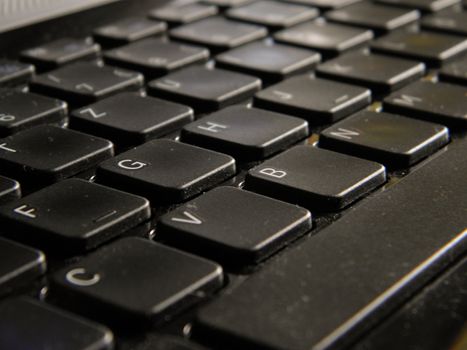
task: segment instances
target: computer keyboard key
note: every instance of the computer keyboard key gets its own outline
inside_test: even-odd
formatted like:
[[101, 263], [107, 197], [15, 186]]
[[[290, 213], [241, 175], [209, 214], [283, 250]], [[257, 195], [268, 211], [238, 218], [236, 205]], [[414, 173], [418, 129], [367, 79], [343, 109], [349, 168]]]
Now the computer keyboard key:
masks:
[[105, 52], [104, 57], [106, 63], [141, 72], [147, 77], [158, 77], [167, 74], [172, 71], [194, 63], [200, 63], [206, 61], [209, 57], [209, 50], [202, 48], [168, 41], [164, 39], [157, 39], [149, 38], [118, 48]]
[[211, 262], [142, 238], [123, 238], [91, 254], [79, 262], [56, 273], [52, 280], [51, 292], [73, 303], [70, 307], [85, 312], [95, 311], [95, 317], [102, 318], [109, 322], [128, 326], [129, 322], [160, 322], [168, 315], [188, 306], [217, 290], [223, 285], [223, 272], [220, 266]]
[[384, 99], [383, 108], [386, 111], [407, 116], [426, 120], [450, 126], [467, 126], [467, 88], [446, 83], [416, 82], [391, 95]]
[[430, 30], [452, 33], [452, 34], [467, 35], [467, 12], [463, 11], [453, 12], [455, 11], [443, 11], [445, 12], [424, 17], [422, 21], [422, 28]]
[[421, 11], [428, 12], [432, 12], [439, 11], [446, 8], [460, 3], [462, 1], [460, 0], [404, 0], [378, 0], [378, 2], [384, 3], [384, 4], [417, 9]]
[[335, 152], [317, 148], [309, 145], [297, 146], [266, 161], [248, 172], [245, 183], [246, 189], [291, 203], [303, 206], [313, 211], [335, 211], [340, 210], [371, 191], [386, 181], [386, 174], [385, 167], [380, 164]]
[[20, 198], [21, 196], [21, 191], [20, 184], [16, 181], [12, 179], [2, 176], [0, 176], [0, 205]]
[[53, 69], [78, 60], [97, 58], [100, 51], [100, 45], [93, 42], [92, 38], [64, 38], [39, 46], [21, 52], [21, 59], [28, 62], [32, 63], [41, 70], [46, 70]]
[[97, 181], [130, 192], [140, 194], [150, 199], [155, 204], [163, 204], [178, 203], [188, 199], [216, 185], [234, 175], [236, 170], [235, 161], [232, 157], [212, 151], [166, 139], [151, 141], [102, 163], [99, 167], [97, 173]]
[[168, 134], [177, 130], [185, 124], [194, 120], [193, 110], [185, 106], [167, 101], [128, 92], [116, 95], [72, 112], [70, 124], [72, 128], [110, 140], [121, 147], [141, 144], [151, 139]]
[[317, 69], [317, 75], [322, 77], [364, 86], [372, 90], [373, 93], [388, 93], [398, 89], [422, 77], [425, 72], [425, 66], [423, 63], [405, 59], [381, 55], [362, 52], [352, 52], [321, 64]]
[[12, 90], [5, 90], [0, 92], [0, 137], [4, 137], [32, 127], [43, 124], [49, 124], [64, 125], [67, 121], [67, 104], [62, 101], [32, 93], [25, 93]]
[[467, 85], [467, 57], [464, 57], [463, 59], [455, 61], [445, 66], [440, 70], [439, 75], [439, 79], [443, 81], [460, 84]]
[[244, 5], [249, 3], [253, 1], [254, 0], [203, 0], [203, 2], [209, 4], [217, 6], [224, 9], [227, 8], [235, 7]]
[[211, 114], [185, 126], [182, 130], [181, 141], [218, 151], [232, 156], [238, 160], [260, 160], [289, 147], [308, 136], [308, 124], [305, 120], [269, 111], [241, 106], [232, 106], [215, 113]]
[[[0, 297], [23, 285], [30, 283], [45, 273], [46, 269], [46, 262], [45, 255], [39, 251], [2, 238], [0, 238], [0, 256], [2, 257], [0, 263]], [[1, 344], [1, 335], [0, 337], [0, 346]], [[0, 335], [1, 333], [1, 327], [0, 325]]]
[[218, 261], [227, 266], [237, 267], [258, 262], [282, 247], [288, 242], [307, 232], [312, 226], [311, 215], [308, 210], [286, 203], [233, 187], [219, 187], [205, 194], [162, 216], [159, 221], [157, 234], [165, 242], [180, 248]]
[[152, 18], [158, 19], [169, 23], [174, 25], [183, 24], [189, 23], [215, 15], [218, 13], [218, 8], [212, 5], [200, 3], [188, 3], [181, 5], [170, 5], [160, 8], [158, 8], [150, 12], [149, 16]]
[[216, 67], [233, 70], [259, 77], [265, 83], [274, 83], [296, 74], [305, 72], [315, 67], [321, 61], [321, 55], [314, 51], [302, 49], [280, 44], [274, 44], [263, 42], [254, 42], [228, 51], [216, 56]]
[[100, 162], [113, 155], [113, 144], [109, 141], [74, 131], [54, 126], [45, 125], [29, 129], [8, 137], [0, 139], [0, 167], [2, 174], [18, 180], [24, 185], [23, 181], [35, 185], [52, 183], [77, 174], [93, 167]]
[[313, 22], [301, 24], [278, 32], [274, 34], [274, 38], [277, 42], [281, 42], [287, 44], [300, 46], [317, 50], [327, 56], [335, 56], [345, 51], [358, 47], [367, 43], [373, 38], [373, 34], [371, 30], [356, 28], [349, 26], [321, 21], [318, 20]]
[[227, 17], [237, 20], [253, 23], [266, 26], [272, 29], [278, 29], [292, 26], [312, 19], [318, 17], [319, 11], [315, 8], [276, 1], [266, 0], [259, 0], [247, 5], [231, 9], [226, 12]]
[[30, 298], [5, 299], [0, 305], [0, 312], [2, 316], [0, 320], [0, 348], [12, 350], [38, 349], [43, 350], [85, 350], [89, 349], [98, 350], [110, 350], [114, 348], [113, 335], [111, 331], [105, 327], [66, 312], [54, 307]]
[[377, 40], [371, 44], [371, 49], [374, 51], [422, 61], [432, 67], [439, 67], [445, 63], [454, 59], [467, 51], [467, 38], [453, 35], [431, 32], [418, 32], [416, 33], [401, 31], [390, 34]]
[[[228, 344], [233, 348], [291, 349], [299, 350], [347, 348], [376, 324], [401, 306], [409, 298], [457, 259], [465, 256], [467, 232], [466, 228], [467, 186], [459, 186], [465, 183], [467, 168], [465, 157], [467, 139], [452, 143], [447, 150], [391, 187], [361, 203], [340, 219], [283, 253], [245, 281], [225, 293], [201, 310], [193, 327], [193, 338], [207, 343]], [[388, 338], [382, 338], [385, 344], [392, 344]], [[399, 338], [394, 332], [393, 337]]]
[[172, 100], [179, 103], [191, 106], [197, 112], [205, 112], [217, 110], [236, 103], [241, 102], [250, 98], [261, 88], [261, 80], [257, 78], [247, 75], [216, 68], [212, 69], [204, 66], [192, 66], [172, 73], [164, 77], [151, 81], [148, 85], [148, 92], [156, 97]]
[[315, 6], [321, 9], [327, 10], [331, 9], [335, 9], [344, 7], [360, 1], [363, 1], [361, 0], [287, 0], [287, 2], [289, 2], [301, 4], [309, 6]]
[[175, 28], [170, 31], [170, 36], [175, 39], [209, 47], [212, 51], [217, 52], [239, 46], [262, 38], [267, 35], [267, 29], [261, 26], [233, 21], [220, 17], [211, 17]]
[[40, 75], [35, 78], [30, 87], [32, 91], [62, 99], [74, 106], [89, 104], [123, 91], [134, 90], [138, 90], [143, 86], [144, 78], [142, 74], [136, 72], [108, 66], [80, 62], [63, 67], [51, 72]]
[[308, 75], [301, 76], [293, 77], [259, 92], [255, 96], [254, 105], [258, 107], [286, 114], [292, 115], [306, 119], [311, 125], [332, 123], [358, 110], [363, 108], [371, 102], [371, 93], [368, 89], [360, 87], [323, 79], [318, 79]]
[[327, 149], [368, 159], [384, 164], [389, 167], [407, 167], [432, 154], [449, 142], [449, 132], [447, 128], [441, 125], [391, 114], [364, 111], [339, 122], [321, 132], [319, 142], [319, 146]]
[[115, 46], [124, 45], [144, 38], [163, 33], [167, 28], [167, 24], [164, 22], [142, 18], [129, 17], [131, 18], [126, 18], [114, 23], [97, 28], [94, 32], [94, 38], [100, 43], [107, 47], [111, 47]]
[[420, 18], [420, 13], [416, 10], [392, 7], [364, 1], [339, 9], [328, 12], [324, 15], [328, 20], [371, 29], [380, 34], [394, 30], [413, 23]]
[[35, 73], [35, 68], [33, 65], [16, 61], [8, 60], [4, 59], [0, 59], [0, 86], [12, 86], [26, 83], [31, 80]]
[[11, 239], [18, 240], [41, 248], [56, 254], [84, 252], [93, 248], [109, 240], [150, 219], [150, 210], [149, 203], [146, 199], [110, 188], [85, 181], [81, 179], [68, 179], [28, 195], [17, 201], [8, 203], [0, 208], [0, 220], [2, 227], [2, 234]]

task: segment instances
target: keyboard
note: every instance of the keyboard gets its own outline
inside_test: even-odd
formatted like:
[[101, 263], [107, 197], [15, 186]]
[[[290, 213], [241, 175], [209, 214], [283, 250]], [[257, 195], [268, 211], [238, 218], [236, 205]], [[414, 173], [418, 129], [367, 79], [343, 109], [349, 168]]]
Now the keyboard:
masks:
[[283, 350], [417, 350], [467, 350], [467, 2], [459, 0], [275, 0], [125, 1], [0, 1], [0, 350], [227, 350], [250, 349]]

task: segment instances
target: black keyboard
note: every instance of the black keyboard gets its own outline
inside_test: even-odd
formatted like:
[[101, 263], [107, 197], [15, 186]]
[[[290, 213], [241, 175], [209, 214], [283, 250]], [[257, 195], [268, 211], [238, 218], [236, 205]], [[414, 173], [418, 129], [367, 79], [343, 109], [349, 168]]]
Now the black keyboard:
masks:
[[250, 349], [281, 350], [456, 350], [467, 349], [467, 3], [460, 0], [202, 0], [198, 2], [126, 1], [0, 1], [0, 350], [227, 350]]

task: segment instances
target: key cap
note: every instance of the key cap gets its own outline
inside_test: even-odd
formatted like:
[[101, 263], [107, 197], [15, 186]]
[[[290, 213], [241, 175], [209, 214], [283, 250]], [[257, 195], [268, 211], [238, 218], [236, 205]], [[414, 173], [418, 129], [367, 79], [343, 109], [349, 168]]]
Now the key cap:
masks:
[[20, 200], [6, 204], [0, 208], [0, 221], [2, 225], [2, 233], [12, 239], [19, 240], [57, 254], [64, 254], [87, 251], [111, 239], [116, 237], [150, 218], [150, 211], [149, 202], [144, 198], [92, 183], [79, 179], [69, 179], [60, 182], [24, 197]]
[[174, 25], [184, 24], [194, 22], [217, 14], [219, 9], [215, 6], [206, 4], [198, 3], [186, 3], [186, 4], [175, 6], [171, 5], [156, 9], [150, 12], [149, 16], [152, 18], [164, 21]]
[[328, 12], [327, 12], [325, 16], [328, 20], [371, 29], [380, 34], [394, 30], [410, 24], [416, 21], [420, 18], [420, 13], [416, 10], [398, 8], [367, 2], [362, 2], [350, 6]]
[[221, 7], [222, 8], [227, 8], [241, 6], [253, 1], [254, 0], [203, 0], [204, 3], [210, 4]]
[[151, 81], [148, 85], [148, 92], [156, 97], [160, 97], [191, 106], [197, 112], [206, 112], [216, 110], [248, 99], [257, 91], [261, 88], [261, 80], [250, 76], [221, 69], [212, 69], [202, 66], [192, 66], [170, 74], [162, 78]]
[[109, 141], [59, 127], [46, 125], [32, 128], [0, 140], [0, 168], [3, 174], [19, 180], [23, 184], [27, 181], [37, 185], [52, 183], [77, 174], [91, 168], [100, 162], [113, 155], [113, 144]]
[[[46, 272], [46, 262], [45, 255], [39, 251], [13, 242], [2, 238], [0, 238], [0, 255], [2, 258], [0, 264], [0, 295], [6, 294], [18, 287], [30, 283]], [[1, 333], [2, 326], [0, 326], [0, 335]], [[2, 312], [2, 321], [4, 316]], [[0, 336], [0, 345], [2, 341]]]
[[130, 322], [163, 321], [165, 317], [175, 311], [186, 307], [221, 287], [223, 283], [223, 269], [217, 264], [141, 238], [124, 238], [104, 247], [75, 264], [56, 273], [52, 281], [52, 289], [57, 295], [68, 296], [68, 300], [73, 300], [71, 307], [80, 308], [82, 312], [86, 310], [95, 310], [98, 316], [116, 323], [122, 323], [126, 325]]
[[134, 193], [140, 193], [149, 198], [155, 203], [164, 204], [181, 202], [202, 192], [227, 179], [235, 174], [235, 160], [229, 156], [219, 153], [166, 139], [152, 141], [102, 163], [98, 168], [97, 179], [104, 184]]
[[177, 130], [185, 124], [194, 120], [193, 110], [188, 107], [170, 102], [151, 97], [144, 97], [135, 93], [122, 93], [108, 98], [86, 107], [73, 111], [71, 115], [71, 127], [78, 130], [111, 140], [121, 147], [125, 147], [144, 143], [151, 139], [162, 136]]
[[447, 128], [441, 125], [399, 116], [387, 113], [379, 113], [367, 111], [363, 111], [340, 122], [321, 132], [319, 142], [319, 146], [327, 149], [368, 159], [393, 167], [407, 167], [432, 154], [449, 142], [449, 132]]
[[315, 6], [324, 10], [341, 8], [352, 4], [360, 1], [362, 0], [286, 0], [289, 2], [297, 3], [311, 6]]
[[382, 165], [362, 159], [310, 146], [297, 146], [274, 157], [249, 171], [246, 178], [246, 189], [291, 203], [303, 206], [311, 210], [322, 211], [335, 211], [345, 207], [385, 182], [386, 178], [385, 169]]
[[0, 205], [12, 200], [19, 199], [21, 196], [21, 192], [20, 185], [17, 181], [7, 178], [3, 176], [0, 176]]
[[249, 108], [242, 106], [232, 106], [198, 120], [184, 127], [181, 136], [182, 141], [228, 154], [239, 160], [260, 160], [289, 147], [308, 136], [308, 123], [301, 119], [277, 113], [254, 108]]
[[0, 86], [12, 86], [18, 84], [22, 84], [27, 82], [32, 79], [35, 74], [35, 68], [33, 65], [10, 60], [0, 59]]
[[148, 77], [159, 77], [172, 71], [194, 63], [200, 63], [206, 61], [209, 57], [209, 51], [206, 49], [172, 42], [162, 39], [145, 39], [135, 43], [106, 52], [104, 56], [106, 63], [141, 72]]
[[37, 67], [42, 70], [50, 70], [78, 60], [97, 58], [100, 51], [100, 45], [94, 43], [92, 38], [63, 38], [43, 45], [26, 50], [21, 52], [21, 59], [34, 64]]
[[425, 72], [425, 65], [419, 62], [398, 58], [375, 54], [371, 54], [364, 52], [352, 52], [322, 64], [317, 69], [317, 75], [322, 77], [364, 86], [372, 90], [373, 93], [388, 93], [398, 89], [422, 77]]
[[213, 52], [217, 52], [239, 46], [262, 38], [267, 35], [267, 31], [264, 27], [256, 25], [237, 22], [225, 19], [221, 17], [212, 17], [201, 20], [197, 22], [188, 24], [175, 28], [170, 31], [170, 36], [175, 39], [184, 41], [209, 47]]
[[458, 60], [444, 67], [440, 71], [439, 78], [443, 81], [461, 84], [467, 84], [467, 58], [463, 58], [462, 60]]
[[422, 61], [431, 67], [439, 67], [446, 62], [454, 59], [467, 50], [467, 39], [461, 37], [445, 34], [430, 32], [425, 32], [413, 33], [401, 31], [392, 33], [372, 43], [371, 47], [373, 51], [405, 57]]
[[231, 187], [220, 187], [208, 192], [190, 202], [163, 216], [158, 223], [158, 233], [164, 241], [186, 250], [217, 260], [228, 266], [237, 266], [252, 264], [258, 262], [282, 247], [286, 243], [310, 230], [312, 225], [310, 212], [305, 209], [246, 191]]
[[32, 349], [61, 350], [65, 348], [69, 350], [84, 350], [88, 349], [103, 350], [113, 350], [113, 335], [111, 331], [103, 326], [68, 313], [44, 303], [28, 298], [6, 299], [0, 306], [1, 317], [0, 322], [0, 348], [13, 350]]
[[385, 191], [362, 203], [345, 216], [282, 255], [241, 284], [201, 310], [198, 323], [194, 325], [194, 337], [205, 342], [227, 343], [234, 348], [296, 349], [300, 350], [345, 348], [411, 296], [421, 287], [465, 252], [466, 231], [467, 187], [458, 185], [464, 183], [467, 166], [465, 159], [466, 139], [452, 144], [447, 151]]
[[0, 94], [0, 137], [4, 137], [32, 127], [43, 124], [51, 124], [62, 125], [66, 124], [67, 118], [67, 104], [62, 101], [39, 95], [32, 93], [25, 93], [21, 92], [4, 90]]
[[76, 63], [42, 75], [38, 76], [31, 85], [31, 90], [42, 94], [49, 95], [65, 100], [74, 106], [89, 104], [123, 91], [133, 90], [137, 90], [143, 86], [144, 78], [140, 73], [107, 66], [101, 66], [88, 63]]
[[148, 37], [163, 33], [167, 28], [167, 24], [163, 22], [159, 21], [142, 18], [130, 17], [111, 24], [97, 28], [94, 32], [94, 38], [100, 43], [107, 47], [123, 45]]
[[385, 111], [401, 114], [450, 126], [454, 126], [467, 127], [467, 91], [465, 87], [457, 86], [446, 83], [441, 83], [433, 84], [429, 82], [416, 82], [384, 99], [383, 107]]
[[367, 43], [373, 38], [373, 34], [371, 30], [360, 29], [348, 26], [320, 21], [319, 20], [298, 25], [278, 32], [274, 34], [274, 39], [279, 42], [315, 49], [327, 56], [335, 56], [343, 52], [360, 46]]
[[371, 99], [371, 92], [367, 89], [355, 86], [323, 79], [316, 79], [308, 75], [293, 77], [259, 92], [255, 95], [254, 104], [257, 107], [300, 117], [306, 119], [311, 125], [332, 123], [364, 107], [370, 103]]
[[413, 8], [418, 9], [422, 11], [428, 12], [432, 12], [439, 11], [446, 8], [454, 5], [460, 3], [460, 0], [401, 0], [377, 0], [378, 2], [390, 5], [401, 7]]
[[314, 8], [275, 1], [264, 0], [260, 0], [244, 6], [230, 9], [226, 12], [227, 16], [233, 19], [266, 26], [272, 29], [278, 29], [292, 26], [305, 21], [318, 17], [319, 11]]
[[467, 35], [467, 12], [463, 11], [456, 12], [452, 11], [445, 11], [438, 14], [424, 17], [422, 21], [422, 28], [438, 31], [446, 32], [450, 33], [463, 35]]
[[265, 83], [274, 83], [296, 74], [305, 72], [314, 68], [321, 59], [321, 55], [316, 52], [279, 44], [273, 44], [262, 42], [255, 42], [231, 50], [221, 54], [216, 57], [216, 66], [222, 68], [233, 70], [259, 77]]

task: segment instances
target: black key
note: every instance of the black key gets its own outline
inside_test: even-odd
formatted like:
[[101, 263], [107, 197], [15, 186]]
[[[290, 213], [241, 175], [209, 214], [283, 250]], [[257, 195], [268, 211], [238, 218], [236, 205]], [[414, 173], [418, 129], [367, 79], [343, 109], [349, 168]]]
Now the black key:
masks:
[[360, 1], [362, 0], [287, 0], [287, 2], [299, 3], [300, 4], [314, 6], [327, 10], [330, 9], [335, 9], [344, 7]]
[[285, 30], [278, 32], [274, 35], [274, 39], [279, 42], [315, 49], [321, 52], [327, 56], [334, 56], [348, 50], [353, 49], [367, 43], [373, 38], [373, 34], [371, 30], [361, 29], [348, 26], [320, 21], [318, 20], [313, 22], [301, 24]]
[[158, 322], [163, 321], [165, 316], [191, 304], [221, 287], [223, 283], [223, 269], [217, 264], [141, 238], [124, 238], [102, 248], [76, 264], [60, 271], [54, 276], [52, 290], [59, 296], [68, 296], [74, 303], [69, 306], [83, 312], [94, 309], [97, 317], [101, 317], [113, 323], [121, 323], [127, 326], [129, 321], [143, 322], [152, 321]]
[[104, 162], [99, 166], [97, 176], [98, 181], [133, 193], [139, 193], [151, 199], [154, 203], [163, 204], [182, 202], [227, 179], [235, 174], [235, 160], [229, 156], [219, 153], [166, 139], [152, 141]]
[[219, 261], [229, 266], [239, 266], [258, 262], [282, 247], [285, 243], [290, 241], [310, 230], [312, 226], [311, 215], [308, 210], [283, 202], [232, 187], [221, 187], [210, 191], [165, 215], [158, 222], [158, 234], [164, 241], [184, 249]]
[[26, 130], [14, 135], [0, 140], [0, 168], [3, 174], [19, 180], [23, 185], [23, 180], [36, 184], [45, 184], [57, 181], [72, 176], [89, 169], [105, 159], [113, 156], [113, 144], [109, 141], [59, 127], [45, 125]]
[[80, 105], [92, 103], [98, 100], [105, 98], [122, 91], [136, 90], [142, 87], [145, 78], [139, 73], [107, 66], [103, 66], [87, 63], [76, 63], [36, 77], [31, 85], [31, 90], [33, 91], [52, 96], [65, 100], [73, 105]]
[[370, 103], [371, 99], [371, 92], [367, 89], [355, 86], [323, 79], [316, 79], [308, 74], [296, 77], [290, 78], [280, 83], [261, 91], [255, 95], [254, 105], [258, 107], [287, 114], [294, 115], [305, 119], [313, 125], [331, 123], [340, 119], [364, 107]]
[[212, 111], [223, 108], [229, 105], [246, 100], [261, 88], [261, 80], [250, 76], [221, 69], [212, 69], [202, 66], [192, 66], [170, 74], [162, 78], [150, 82], [148, 86], [149, 92], [155, 96], [169, 99], [192, 107], [198, 112]]
[[32, 63], [39, 68], [43, 70], [53, 69], [81, 59], [89, 59], [96, 58], [100, 52], [100, 45], [94, 43], [92, 38], [77, 39], [73, 38], [63, 38], [37, 47], [26, 50], [21, 53], [21, 58], [24, 60]]
[[461, 84], [467, 84], [467, 57], [462, 59], [451, 63], [451, 64], [447, 65], [440, 70], [439, 78], [444, 81]]
[[216, 66], [222, 68], [234, 70], [259, 77], [265, 83], [272, 83], [280, 81], [287, 77], [310, 70], [321, 60], [321, 56], [316, 52], [284, 45], [261, 42], [254, 42], [226, 52], [221, 54], [216, 57]]
[[260, 160], [289, 147], [308, 136], [308, 123], [304, 120], [273, 112], [241, 106], [232, 106], [198, 120], [182, 128], [182, 141], [228, 154], [240, 160]]
[[320, 133], [319, 146], [332, 150], [376, 161], [391, 167], [407, 167], [430, 155], [449, 142], [449, 132], [447, 128], [441, 125], [390, 114], [364, 111], [345, 119]]
[[138, 71], [149, 77], [158, 77], [167, 74], [172, 71], [194, 63], [205, 62], [209, 57], [209, 51], [206, 49], [168, 41], [163, 39], [146, 39], [126, 46], [107, 51], [104, 55], [105, 61], [109, 64], [119, 66]]
[[418, 9], [422, 11], [429, 12], [433, 12], [441, 10], [459, 3], [462, 1], [460, 0], [401, 0], [378, 0], [378, 2], [384, 3], [388, 5], [394, 5], [400, 7], [404, 7]]
[[385, 191], [362, 203], [345, 216], [288, 251], [232, 290], [222, 295], [200, 313], [198, 323], [194, 325], [194, 336], [203, 341], [229, 345], [234, 348], [294, 349], [298, 350], [346, 348], [360, 336], [408, 299], [421, 287], [450, 264], [465, 253], [467, 196], [467, 186], [458, 186], [466, 181], [467, 165], [465, 154], [467, 140], [463, 139], [457, 144], [452, 144], [447, 151]]
[[227, 16], [233, 19], [263, 25], [273, 29], [278, 29], [292, 26], [305, 21], [315, 18], [319, 15], [319, 11], [314, 8], [299, 5], [289, 4], [282, 2], [266, 0], [260, 0], [244, 6], [231, 9], [226, 12]]
[[416, 33], [400, 31], [390, 34], [372, 43], [371, 47], [373, 51], [385, 53], [418, 60], [425, 62], [428, 66], [439, 67], [444, 63], [457, 57], [467, 50], [467, 38], [446, 34], [430, 32], [420, 32]]
[[[45, 255], [41, 252], [37, 250], [0, 238], [0, 256], [2, 257], [0, 263], [0, 295], [6, 294], [13, 289], [31, 282], [46, 272], [46, 262]], [[0, 334], [2, 333], [2, 327], [0, 324]], [[0, 336], [0, 346], [2, 341]], [[3, 319], [3, 312], [2, 314], [2, 321]]]
[[163, 22], [141, 18], [130, 17], [102, 27], [97, 28], [94, 32], [95, 39], [107, 47], [122, 45], [164, 32], [167, 28], [167, 24]]
[[254, 0], [203, 0], [204, 3], [210, 4], [221, 7], [222, 8], [228, 8], [240, 6], [244, 5], [253, 1]]
[[144, 97], [135, 93], [122, 93], [72, 112], [71, 117], [71, 127], [101, 137], [109, 139], [118, 145], [123, 147], [131, 145], [141, 144], [151, 139], [168, 134], [180, 128], [185, 124], [194, 120], [193, 110], [188, 107], [159, 99], [150, 97]]
[[35, 68], [33, 65], [10, 60], [0, 59], [0, 86], [13, 86], [13, 85], [25, 83], [32, 79], [35, 73]]
[[2, 91], [0, 94], [0, 137], [4, 137], [25, 129], [42, 124], [51, 124], [64, 125], [67, 120], [67, 104], [62, 101], [39, 95], [32, 93], [25, 93], [14, 91]]
[[0, 221], [3, 229], [2, 233], [12, 239], [23, 241], [59, 254], [73, 252], [80, 252], [91, 249], [125, 232], [150, 218], [150, 212], [149, 203], [146, 199], [79, 179], [69, 179], [60, 182], [24, 197], [20, 200], [6, 204], [0, 208]]
[[216, 51], [226, 50], [235, 47], [263, 38], [267, 35], [267, 31], [264, 27], [256, 25], [237, 22], [225, 19], [221, 17], [212, 17], [193, 23], [184, 25], [171, 30], [169, 35], [173, 38], [184, 41], [201, 45], [208, 46], [211, 50]]
[[3, 176], [0, 176], [0, 205], [13, 200], [19, 199], [21, 196], [21, 192], [20, 185], [17, 181], [7, 178]]
[[215, 6], [206, 4], [198, 3], [188, 3], [181, 5], [175, 6], [171, 5], [156, 9], [150, 12], [149, 16], [153, 18], [168, 22], [172, 24], [184, 24], [192, 22], [212, 16], [218, 14], [218, 8]]
[[453, 12], [455, 11], [446, 11], [441, 13], [434, 15], [424, 17], [422, 21], [422, 27], [426, 29], [447, 32], [455, 34], [467, 35], [467, 12], [463, 11]]
[[439, 83], [435, 84], [428, 82], [416, 82], [384, 99], [383, 109], [386, 111], [435, 122], [452, 126], [467, 126], [467, 91], [466, 87], [457, 86], [446, 83]]
[[317, 75], [328, 78], [368, 87], [374, 93], [388, 93], [398, 89], [422, 77], [425, 72], [425, 65], [419, 62], [398, 58], [375, 54], [371, 54], [364, 52], [353, 52], [321, 64], [317, 69]]
[[385, 182], [386, 174], [384, 166], [370, 161], [306, 145], [295, 147], [265, 162], [249, 171], [246, 178], [246, 188], [259, 193], [318, 211], [335, 211], [345, 207]]
[[0, 306], [0, 312], [2, 316], [0, 320], [0, 348], [14, 350], [34, 349], [61, 350], [84, 350], [88, 349], [103, 350], [113, 350], [113, 333], [105, 327], [68, 313], [44, 303], [27, 298], [6, 299]]
[[326, 17], [328, 20], [361, 27], [372, 29], [378, 33], [384, 33], [407, 25], [417, 21], [420, 17], [420, 13], [416, 10], [404, 9], [366, 2], [362, 2], [340, 9], [331, 11], [326, 13]]

